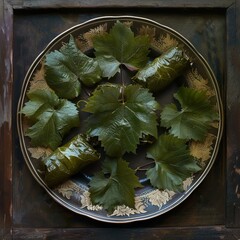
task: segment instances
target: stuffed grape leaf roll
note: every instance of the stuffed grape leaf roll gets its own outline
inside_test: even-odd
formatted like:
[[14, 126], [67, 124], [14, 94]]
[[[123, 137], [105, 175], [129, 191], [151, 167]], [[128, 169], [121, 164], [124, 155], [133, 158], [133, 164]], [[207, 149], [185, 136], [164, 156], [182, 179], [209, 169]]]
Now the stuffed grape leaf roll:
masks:
[[151, 62], [141, 69], [138, 72], [132, 79], [145, 87], [149, 88], [149, 90], [153, 92], [160, 91], [168, 85], [175, 79], [180, 76], [183, 72], [189, 65], [190, 63], [188, 58], [182, 49], [178, 47], [172, 47], [161, 55], [161, 56], [156, 58]]
[[92, 146], [88, 143], [83, 135], [79, 134], [73, 138], [68, 142], [64, 145], [56, 149], [50, 156], [43, 160], [43, 162], [45, 169], [45, 175], [44, 179], [46, 183], [49, 187], [54, 187], [65, 181], [82, 170], [86, 166], [98, 160], [100, 156]]

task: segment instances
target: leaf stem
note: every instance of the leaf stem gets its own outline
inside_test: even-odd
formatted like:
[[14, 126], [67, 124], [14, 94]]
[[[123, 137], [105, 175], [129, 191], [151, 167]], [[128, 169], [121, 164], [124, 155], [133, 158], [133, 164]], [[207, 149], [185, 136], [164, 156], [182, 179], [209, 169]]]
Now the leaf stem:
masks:
[[125, 88], [125, 84], [123, 74], [123, 67], [121, 63], [120, 68], [120, 76], [121, 80], [120, 78], [122, 85], [120, 88], [121, 100], [121, 101], [124, 105], [125, 103], [124, 92]]
[[87, 96], [90, 97], [91, 95], [91, 93], [84, 87], [82, 87], [82, 89]]
[[121, 63], [120, 68], [120, 75], [121, 81], [123, 86], [125, 86], [124, 78], [123, 75], [124, 75], [123, 72], [123, 66]]
[[136, 168], [135, 171], [146, 171], [149, 169], [147, 168], [143, 168], [154, 163], [156, 161], [152, 161], [147, 163], [146, 163]]

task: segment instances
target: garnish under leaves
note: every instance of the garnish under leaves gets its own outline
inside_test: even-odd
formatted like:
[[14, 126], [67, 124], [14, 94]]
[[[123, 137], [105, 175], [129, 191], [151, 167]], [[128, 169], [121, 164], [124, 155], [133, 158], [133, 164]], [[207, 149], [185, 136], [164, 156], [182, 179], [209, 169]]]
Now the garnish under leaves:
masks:
[[98, 160], [99, 160], [100, 156], [90, 144], [88, 143], [83, 135], [79, 134], [73, 138], [63, 146], [56, 149], [50, 156], [43, 160], [44, 165], [46, 169], [45, 175], [44, 179], [48, 186], [53, 187], [65, 181], [75, 174], [79, 172], [86, 166]]
[[53, 151], [60, 145], [64, 136], [71, 128], [79, 126], [79, 120], [78, 111], [74, 103], [64, 99], [59, 99], [57, 95], [51, 90], [39, 90], [30, 91], [27, 95], [29, 99], [25, 104], [21, 112], [27, 116], [33, 124], [26, 132], [26, 136], [28, 136], [31, 138], [31, 142], [33, 146], [37, 146], [50, 147]]
[[117, 72], [121, 72], [119, 67], [122, 63], [130, 70], [135, 70], [145, 66], [148, 60], [147, 56], [149, 51], [150, 42], [148, 36], [134, 36], [134, 34], [130, 28], [121, 22], [117, 22], [112, 28], [109, 33], [104, 34], [97, 36], [93, 39], [93, 45], [95, 50], [95, 54], [103, 72], [103, 77], [112, 78]]
[[182, 191], [182, 185], [184, 180], [189, 177], [194, 173], [202, 169], [196, 164], [196, 162], [190, 154], [190, 152], [184, 140], [178, 138], [171, 135], [162, 134], [159, 138], [156, 143], [153, 144], [148, 151], [147, 157], [155, 160], [155, 166], [147, 171], [146, 175], [149, 178], [152, 185], [160, 189], [166, 189], [176, 191]]
[[203, 141], [206, 137], [209, 128], [210, 128], [213, 121], [218, 119], [218, 115], [213, 107], [215, 107], [210, 101], [208, 97], [205, 92], [194, 89], [183, 87], [181, 87], [176, 94], [174, 94], [175, 99], [181, 104], [179, 109], [174, 103], [165, 106], [161, 114], [161, 126], [168, 128], [170, 133], [182, 139], [192, 139], [198, 141]]
[[72, 36], [70, 36], [69, 42], [62, 46], [60, 50], [51, 52], [46, 55], [46, 60], [45, 64], [46, 68], [46, 75], [45, 77], [48, 84], [56, 93], [60, 97], [68, 99], [72, 99], [76, 97], [80, 94], [81, 88], [81, 84], [79, 81], [90, 87], [101, 80], [101, 70], [96, 60], [87, 56], [78, 49]]
[[180, 76], [189, 65], [189, 61], [182, 49], [178, 47], [174, 47], [163, 53], [160, 57], [156, 58], [150, 63], [148, 64], [135, 75], [133, 79], [137, 82], [148, 88], [154, 92], [161, 90], [171, 83], [175, 79]]
[[107, 159], [103, 162], [102, 171], [95, 175], [90, 182], [90, 197], [93, 204], [99, 204], [110, 213], [112, 213], [115, 207], [121, 205], [125, 205], [134, 208], [135, 204], [135, 199], [134, 201], [135, 194], [134, 189], [138, 187], [143, 187], [139, 182], [134, 170], [128, 167], [128, 163], [122, 159]]
[[125, 86], [114, 84], [100, 85], [93, 93], [93, 95], [88, 100], [84, 109], [82, 110], [93, 114], [87, 119], [88, 133], [93, 137], [97, 136], [101, 143], [107, 155], [115, 157], [117, 156], [121, 156], [126, 152], [135, 152], [140, 138], [144, 135], [149, 135], [157, 137], [157, 120], [156, 111], [159, 107], [159, 105], [148, 90], [138, 85], [131, 85]]

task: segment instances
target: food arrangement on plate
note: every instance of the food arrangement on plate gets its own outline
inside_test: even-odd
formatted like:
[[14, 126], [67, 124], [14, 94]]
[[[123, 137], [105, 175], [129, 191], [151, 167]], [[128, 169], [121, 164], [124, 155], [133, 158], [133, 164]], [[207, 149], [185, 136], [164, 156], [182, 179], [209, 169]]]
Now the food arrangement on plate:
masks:
[[112, 222], [127, 222], [148, 219], [159, 215], [175, 207], [181, 202], [196, 188], [206, 175], [215, 160], [222, 132], [222, 108], [217, 83], [210, 68], [201, 56], [187, 40], [173, 30], [150, 20], [136, 17], [125, 16], [98, 18], [76, 26], [63, 33], [53, 40], [34, 62], [26, 76], [18, 108], [19, 112], [18, 127], [21, 147], [27, 164], [36, 179], [56, 201], [75, 212], [103, 221]]

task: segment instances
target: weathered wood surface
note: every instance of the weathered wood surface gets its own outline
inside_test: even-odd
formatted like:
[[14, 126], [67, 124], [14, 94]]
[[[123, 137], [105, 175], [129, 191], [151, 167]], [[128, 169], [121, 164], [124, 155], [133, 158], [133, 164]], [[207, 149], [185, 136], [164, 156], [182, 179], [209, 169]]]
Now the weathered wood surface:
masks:
[[131, 0], [133, 1], [125, 0], [120, 1], [116, 0], [107, 0], [103, 1], [95, 0], [67, 0], [69, 1], [61, 0], [51, 0], [53, 1], [45, 0], [10, 0], [11, 4], [16, 8], [27, 9], [32, 9], [55, 8], [94, 8], [111, 8], [115, 7], [120, 8], [127, 8], [131, 7], [138, 8], [180, 8], [227, 8], [232, 4], [232, 0], [201, 0], [202, 1], [196, 0], [147, 0], [149, 1], [143, 0]]
[[12, 10], [10, 5], [4, 4], [1, 0], [0, 5], [0, 237], [7, 231], [11, 228], [12, 207], [11, 203], [12, 199], [12, 144], [12, 88], [13, 83], [12, 66]]
[[[239, 239], [240, 215], [240, 180], [239, 176], [240, 133], [239, 129], [240, 115], [240, 19], [240, 11], [239, 0], [204, 1], [194, 0], [178, 0], [167, 1], [161, 0], [139, 1], [100, 1], [96, 0], [86, 1], [68, 1], [56, 0], [52, 1], [24, 0], [2, 0], [0, 6], [0, 140], [0, 239], [34, 239], [58, 239], [60, 235], [65, 239], [109, 239], [115, 236], [119, 239], [177, 239], [216, 239]], [[101, 15], [136, 15], [150, 18], [177, 30], [191, 41], [210, 64], [218, 80], [222, 94], [226, 115], [226, 130], [218, 157], [211, 171], [204, 181], [188, 199], [175, 209], [164, 215], [154, 219], [142, 222], [123, 225], [115, 225], [98, 222], [73, 213], [55, 203], [35, 181], [27, 168], [20, 151], [16, 128], [16, 108], [22, 82], [27, 70], [32, 62], [49, 41], [59, 33], [76, 24]], [[14, 39], [12, 47], [12, 19], [14, 15]], [[52, 9], [50, 10], [34, 11], [39, 9]], [[12, 63], [12, 53], [14, 57]]]
[[227, 176], [226, 180], [227, 182], [227, 199], [226, 197], [227, 220], [226, 225], [230, 227], [240, 227], [240, 123], [240, 77], [239, 79], [240, 73], [240, 1], [236, 1], [236, 4], [232, 5], [227, 11], [227, 47], [226, 51], [227, 55], [227, 84], [226, 88], [227, 90], [226, 94], [227, 98], [226, 112], [227, 130], [227, 160], [226, 164]]
[[[69, 212], [50, 199], [44, 191], [33, 179], [29, 172], [20, 152], [19, 148], [15, 147], [13, 168], [15, 177], [13, 188], [15, 195], [13, 199], [13, 220], [16, 225], [28, 227], [33, 226], [39, 226], [64, 227], [66, 223], [70, 226], [81, 227], [97, 227], [102, 224]], [[39, 53], [54, 36], [73, 25], [94, 17], [99, 15], [97, 11], [88, 11], [87, 15], [83, 12], [73, 14], [63, 13], [53, 13], [49, 14], [35, 13], [34, 15], [20, 14], [16, 14], [14, 26], [15, 31], [14, 48], [14, 77], [14, 87], [14, 102], [15, 104], [20, 94], [20, 90], [18, 86], [21, 86], [25, 74], [31, 63]], [[181, 226], [198, 225], [210, 225], [223, 224], [225, 216], [224, 209], [224, 190], [225, 186], [224, 181], [224, 163], [222, 160], [222, 153], [220, 153], [215, 165], [211, 172], [199, 189], [193, 193], [187, 201], [182, 204], [175, 210], [165, 215], [147, 222], [133, 224], [132, 226], [153, 227], [178, 225], [181, 221]], [[197, 11], [190, 13], [186, 16], [184, 11], [182, 12], [160, 13], [154, 12], [150, 14], [142, 12], [142, 16], [149, 17], [169, 26], [173, 27], [180, 32], [196, 45], [201, 53], [205, 56], [217, 75], [222, 92], [223, 90], [224, 42], [224, 20], [221, 14], [215, 13], [209, 14]], [[18, 146], [17, 134], [14, 130], [14, 145]], [[110, 10], [104, 10], [102, 14], [108, 14]], [[48, 214], [49, 204], [51, 207], [51, 215]], [[38, 218], [33, 219], [38, 213]], [[49, 27], [46, 33], [46, 26]], [[134, 13], [129, 10], [129, 14]], [[13, 114], [15, 120], [15, 110]]]
[[177, 227], [171, 228], [163, 228], [159, 229], [155, 228], [146, 228], [148, 229], [140, 228], [126, 228], [120, 227], [116, 228], [103, 228], [89, 229], [85, 228], [79, 229], [26, 229], [14, 229], [14, 238], [12, 239], [18, 240], [31, 239], [29, 240], [50, 239], [58, 239], [61, 235], [61, 239], [74, 240], [78, 239], [95, 240], [113, 240], [133, 239], [150, 240], [194, 240], [220, 240], [224, 239], [229, 240], [235, 240], [239, 239], [240, 234], [239, 230], [234, 230], [232, 231], [220, 226], [216, 227], [205, 227], [181, 228]]

